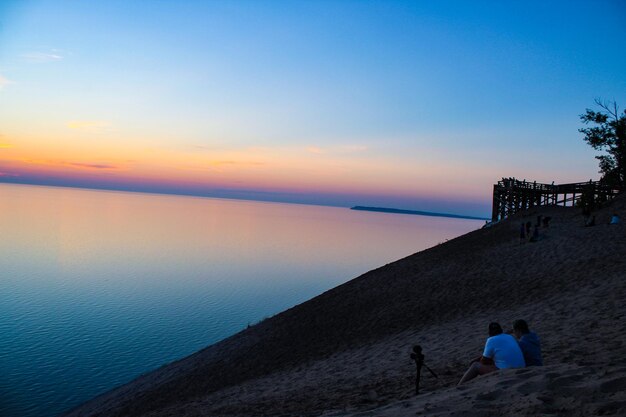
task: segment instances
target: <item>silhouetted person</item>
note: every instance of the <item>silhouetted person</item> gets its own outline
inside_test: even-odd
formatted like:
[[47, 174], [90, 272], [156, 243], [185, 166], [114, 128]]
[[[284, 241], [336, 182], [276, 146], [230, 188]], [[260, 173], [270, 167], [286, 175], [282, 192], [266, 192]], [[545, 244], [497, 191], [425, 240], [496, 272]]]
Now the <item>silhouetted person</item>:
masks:
[[537, 226], [541, 226], [542, 219], [542, 215], [538, 215], [537, 218], [536, 226], [539, 227]]
[[521, 319], [515, 321], [513, 325], [514, 333], [517, 339], [525, 360], [526, 366], [543, 366], [543, 363], [541, 350], [540, 339], [535, 333], [530, 331], [527, 322]]
[[526, 235], [529, 236], [530, 236], [532, 224], [529, 220], [525, 225], [526, 229]]
[[525, 225], [522, 221], [520, 228], [520, 244], [524, 243], [526, 239], [526, 230]]
[[540, 239], [539, 230], [539, 226], [535, 225], [534, 230], [532, 236], [530, 240], [532, 242], [536, 242]]
[[549, 216], [544, 216], [543, 220], [542, 221], [544, 229], [549, 227], [549, 222], [551, 221], [551, 217]]
[[585, 207], [582, 212], [582, 213], [584, 220], [585, 227], [590, 220], [591, 218], [591, 211], [586, 207]]
[[588, 218], [585, 224], [585, 227], [590, 227], [595, 226], [595, 221], [596, 217], [595, 215], [590, 218]]

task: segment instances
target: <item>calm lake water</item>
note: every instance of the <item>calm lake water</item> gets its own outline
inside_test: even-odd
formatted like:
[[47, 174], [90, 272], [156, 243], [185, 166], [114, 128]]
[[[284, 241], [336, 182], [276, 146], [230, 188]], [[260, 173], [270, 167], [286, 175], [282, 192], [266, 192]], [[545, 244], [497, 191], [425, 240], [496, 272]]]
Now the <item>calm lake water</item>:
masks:
[[55, 416], [88, 399], [155, 368], [196, 351], [265, 318], [308, 299], [369, 270], [480, 227], [482, 221], [352, 211], [341, 208], [31, 186], [0, 184], [0, 416], [29, 417]]

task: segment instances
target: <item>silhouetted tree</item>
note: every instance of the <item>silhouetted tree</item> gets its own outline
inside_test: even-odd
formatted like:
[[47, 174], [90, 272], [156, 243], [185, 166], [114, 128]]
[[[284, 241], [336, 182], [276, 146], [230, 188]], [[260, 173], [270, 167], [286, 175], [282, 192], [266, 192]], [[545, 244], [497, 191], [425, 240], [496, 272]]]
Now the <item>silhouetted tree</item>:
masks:
[[586, 113], [580, 116], [581, 120], [584, 124], [593, 124], [596, 126], [582, 128], [578, 130], [585, 135], [584, 140], [595, 149], [605, 151], [607, 154], [595, 156], [599, 161], [600, 173], [603, 174], [602, 180], [614, 185], [620, 185], [623, 189], [626, 185], [626, 111], [619, 113], [618, 105], [614, 102], [606, 102], [596, 99], [595, 102], [601, 109], [600, 111], [594, 111], [586, 108]]

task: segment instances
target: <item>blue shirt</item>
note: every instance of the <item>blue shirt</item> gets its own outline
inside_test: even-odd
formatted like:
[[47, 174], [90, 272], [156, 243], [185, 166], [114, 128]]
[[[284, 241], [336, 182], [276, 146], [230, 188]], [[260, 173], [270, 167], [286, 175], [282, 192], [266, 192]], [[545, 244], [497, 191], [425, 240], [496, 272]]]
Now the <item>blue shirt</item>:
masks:
[[498, 369], [515, 368], [521, 368], [525, 367], [525, 363], [523, 355], [517, 340], [512, 336], [502, 332], [501, 334], [494, 336], [488, 338], [486, 342], [483, 357], [492, 359], [495, 365]]
[[521, 349], [527, 366], [542, 366], [543, 364], [540, 342], [539, 338], [533, 331], [522, 336], [519, 341], [519, 345]]

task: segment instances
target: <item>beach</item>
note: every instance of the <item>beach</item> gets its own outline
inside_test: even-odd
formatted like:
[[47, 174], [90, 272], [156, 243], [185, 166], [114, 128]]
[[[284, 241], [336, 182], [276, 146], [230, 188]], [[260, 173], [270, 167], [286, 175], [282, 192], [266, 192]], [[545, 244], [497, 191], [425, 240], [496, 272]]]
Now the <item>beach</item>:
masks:
[[[88, 402], [65, 415], [70, 416], [381, 416], [425, 415], [436, 416], [624, 415], [626, 411], [626, 320], [626, 225], [607, 225], [614, 211], [626, 219], [626, 200], [623, 195], [609, 205], [595, 212], [597, 226], [584, 228], [580, 208], [544, 207], [521, 212], [491, 227], [478, 230], [374, 270], [183, 359], [156, 370]], [[501, 371], [478, 378], [460, 387], [455, 386], [472, 359], [482, 352], [489, 321], [499, 321], [508, 333], [514, 320], [524, 318], [541, 339], [545, 366]], [[438, 380], [423, 371], [421, 395], [414, 396], [414, 366], [408, 355], [416, 342], [423, 347], [427, 365], [440, 376]], [[519, 227], [521, 222], [535, 222], [538, 215], [552, 217], [549, 228], [542, 228], [540, 241], [519, 243]]]

